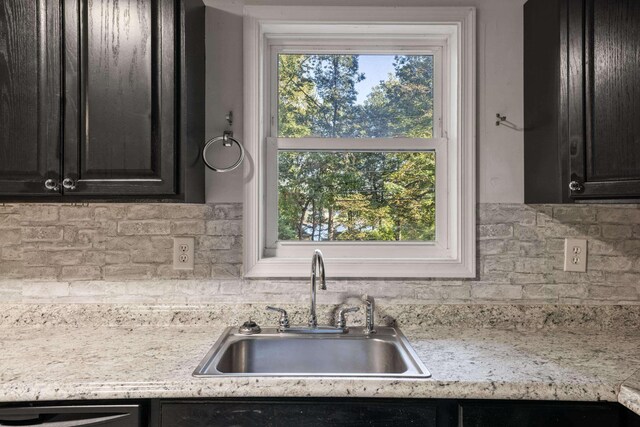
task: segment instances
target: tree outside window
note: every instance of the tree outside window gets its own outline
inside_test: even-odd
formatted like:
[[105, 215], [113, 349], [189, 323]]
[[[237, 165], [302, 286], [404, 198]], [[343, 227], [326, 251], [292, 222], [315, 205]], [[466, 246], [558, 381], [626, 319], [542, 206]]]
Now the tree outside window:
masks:
[[[394, 151], [392, 146], [383, 152], [359, 151], [355, 142], [352, 150], [328, 151], [279, 150], [278, 155], [278, 240], [285, 241], [430, 241], [435, 240], [435, 177], [436, 159], [434, 151]], [[279, 54], [278, 59], [278, 138], [431, 138], [433, 133], [434, 107], [434, 59], [432, 55]], [[377, 82], [367, 81], [369, 71], [380, 72], [377, 66], [386, 71], [386, 76]]]

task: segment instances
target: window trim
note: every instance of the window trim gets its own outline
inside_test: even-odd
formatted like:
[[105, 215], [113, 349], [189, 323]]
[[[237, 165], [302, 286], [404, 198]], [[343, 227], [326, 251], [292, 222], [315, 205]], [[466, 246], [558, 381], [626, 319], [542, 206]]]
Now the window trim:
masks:
[[[265, 257], [267, 221], [268, 210], [265, 188], [268, 179], [273, 181], [275, 172], [265, 166], [268, 153], [280, 144], [287, 144], [282, 138], [267, 138], [271, 133], [271, 118], [264, 115], [272, 108], [273, 99], [265, 95], [265, 85], [270, 85], [269, 75], [272, 54], [269, 41], [292, 34], [304, 34], [298, 44], [309, 46], [309, 33], [317, 32], [318, 39], [327, 38], [326, 25], [339, 27], [341, 39], [351, 34], [362, 40], [363, 29], [378, 25], [371, 37], [379, 39], [381, 33], [401, 46], [406, 46], [406, 40], [422, 36], [425, 41], [424, 28], [429, 24], [431, 38], [440, 40], [431, 29], [440, 29], [448, 44], [445, 53], [455, 74], [443, 73], [442, 80], [456, 79], [455, 96], [442, 110], [443, 121], [457, 118], [446, 139], [454, 142], [447, 145], [448, 183], [448, 247], [433, 256], [425, 248], [436, 245], [424, 242], [349, 242], [346, 246], [386, 246], [386, 252], [395, 252], [395, 248], [404, 248], [399, 258], [381, 256], [379, 252], [372, 257], [364, 258], [326, 257], [331, 277], [377, 277], [400, 278], [439, 277], [472, 277], [476, 276], [475, 238], [475, 7], [410, 7], [404, 8], [362, 7], [246, 6], [244, 21], [244, 70], [245, 144], [248, 162], [244, 166], [245, 193], [244, 198], [244, 277], [305, 277], [309, 273], [309, 254], [313, 248], [329, 245], [345, 246], [345, 242], [290, 242], [299, 258]], [[314, 144], [309, 137], [303, 144]], [[436, 143], [444, 138], [431, 138]], [[419, 246], [422, 253], [415, 257]], [[309, 246], [309, 251], [299, 249]]]
[[[447, 39], [444, 35], [437, 37], [408, 38], [399, 36], [382, 38], [376, 34], [363, 34], [346, 39], [334, 37], [329, 39], [325, 34], [311, 36], [295, 34], [267, 37], [265, 50], [268, 54], [270, 67], [266, 70], [264, 97], [270, 99], [269, 110], [265, 111], [265, 116], [271, 119], [266, 137], [267, 141], [266, 161], [262, 164], [267, 168], [265, 198], [266, 202], [265, 245], [264, 257], [275, 257], [294, 258], [300, 253], [300, 248], [307, 246], [304, 242], [278, 242], [277, 191], [277, 175], [271, 170], [277, 162], [277, 152], [282, 149], [313, 151], [357, 151], [376, 151], [397, 152], [408, 151], [419, 152], [434, 151], [437, 157], [436, 179], [436, 240], [432, 242], [316, 242], [314, 246], [322, 248], [326, 258], [345, 257], [349, 254], [359, 254], [353, 258], [400, 259], [416, 257], [416, 251], [420, 250], [421, 258], [439, 258], [451, 256], [447, 233], [449, 213], [446, 142], [443, 117], [444, 105], [449, 101], [442, 90], [443, 74], [448, 73], [448, 62], [443, 53], [446, 49]], [[295, 138], [278, 137], [278, 54], [320, 54], [324, 53], [339, 54], [354, 54], [385, 54], [430, 55], [434, 56], [434, 118], [432, 138], [335, 138], [317, 137]], [[399, 245], [392, 249], [389, 245]]]

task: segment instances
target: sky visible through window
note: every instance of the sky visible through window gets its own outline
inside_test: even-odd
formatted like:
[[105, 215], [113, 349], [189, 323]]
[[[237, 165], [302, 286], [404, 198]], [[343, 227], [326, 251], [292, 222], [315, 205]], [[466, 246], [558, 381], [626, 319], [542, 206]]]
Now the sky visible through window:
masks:
[[359, 65], [360, 71], [364, 74], [365, 78], [355, 86], [358, 92], [357, 103], [361, 105], [365, 102], [367, 95], [371, 93], [372, 88], [388, 78], [390, 74], [393, 75], [395, 70], [393, 64], [395, 55], [359, 55]]

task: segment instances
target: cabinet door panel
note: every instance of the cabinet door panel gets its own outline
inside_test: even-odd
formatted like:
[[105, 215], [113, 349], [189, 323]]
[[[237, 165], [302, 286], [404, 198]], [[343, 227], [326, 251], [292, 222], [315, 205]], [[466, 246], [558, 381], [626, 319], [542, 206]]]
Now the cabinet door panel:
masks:
[[533, 403], [499, 402], [493, 403], [485, 402], [473, 403], [461, 402], [461, 425], [465, 427], [584, 427], [620, 426], [620, 412], [616, 406], [605, 404], [599, 404], [543, 403]]
[[67, 104], [67, 117], [65, 140], [65, 176], [77, 180], [77, 188], [67, 194], [104, 195], [130, 194], [134, 195], [175, 194], [175, 150], [177, 109], [175, 105], [176, 74], [174, 25], [175, 5], [172, 0], [135, 0], [124, 2], [116, 0], [67, 0], [67, 51], [67, 97], [79, 102]]
[[572, 45], [573, 52], [577, 57], [582, 49], [583, 72], [571, 72], [572, 86], [583, 89], [583, 95], [576, 93], [570, 101], [574, 111], [572, 134], [571, 167], [572, 179], [583, 183], [584, 190], [571, 192], [573, 198], [640, 197], [640, 25], [640, 3], [635, 0], [584, 0], [581, 5], [571, 1], [568, 6], [573, 9], [569, 32], [575, 35]]
[[60, 195], [57, 191], [45, 190], [44, 183], [47, 178], [58, 180], [60, 173], [60, 100], [61, 93], [60, 76], [60, 10], [57, 2], [42, 0], [3, 0], [0, 4], [0, 195]]
[[152, 7], [148, 0], [126, 3], [113, 0], [88, 0], [86, 6], [85, 80], [83, 85], [85, 90], [84, 104], [85, 112], [86, 148], [82, 154], [82, 174], [85, 179], [115, 178], [125, 179], [130, 177], [153, 176], [158, 153], [154, 153], [152, 139], [154, 107], [153, 102], [153, 88], [157, 83], [152, 75]]
[[286, 427], [290, 426], [305, 427], [338, 426], [347, 427], [365, 426], [376, 427], [388, 427], [408, 425], [427, 427], [434, 427], [442, 425], [455, 425], [445, 420], [442, 424], [437, 423], [437, 410], [435, 405], [423, 404], [407, 404], [386, 402], [354, 402], [349, 400], [342, 402], [319, 402], [307, 401], [285, 402], [281, 401], [259, 402], [243, 401], [211, 403], [184, 403], [162, 404], [160, 426], [183, 427], [205, 427], [228, 426], [245, 427], [261, 426]]
[[597, 180], [620, 179], [640, 179], [640, 24], [640, 3], [636, 0], [597, 1], [591, 0], [587, 12], [592, 18], [587, 24], [587, 32], [593, 38], [590, 42], [590, 81], [587, 87], [591, 92], [592, 104], [589, 109], [592, 115], [589, 119], [592, 134], [588, 137], [587, 162], [589, 179]]

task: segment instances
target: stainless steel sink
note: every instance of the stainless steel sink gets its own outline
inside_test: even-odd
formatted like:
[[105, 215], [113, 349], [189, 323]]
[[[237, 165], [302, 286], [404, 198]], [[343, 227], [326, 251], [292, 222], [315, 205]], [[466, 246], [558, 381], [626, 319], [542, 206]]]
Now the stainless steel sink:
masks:
[[398, 329], [389, 327], [378, 327], [376, 334], [368, 335], [363, 332], [363, 328], [352, 328], [346, 333], [338, 335], [328, 335], [288, 334], [278, 333], [275, 328], [265, 328], [260, 333], [251, 335], [241, 334], [236, 326], [226, 329], [222, 336], [214, 345], [193, 373], [197, 377], [220, 376], [324, 376], [401, 377], [429, 377], [430, 373], [417, 356], [407, 340]]

